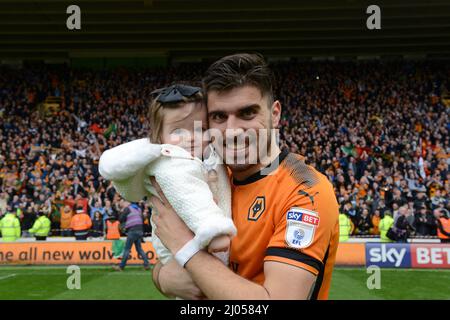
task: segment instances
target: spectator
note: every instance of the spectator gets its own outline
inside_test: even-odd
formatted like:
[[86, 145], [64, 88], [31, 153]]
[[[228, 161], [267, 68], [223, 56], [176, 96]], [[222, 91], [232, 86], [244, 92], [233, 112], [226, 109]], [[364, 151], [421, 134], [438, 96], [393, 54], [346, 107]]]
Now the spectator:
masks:
[[448, 214], [442, 209], [435, 209], [434, 212], [434, 216], [436, 220], [437, 233], [439, 240], [440, 238], [441, 243], [450, 243], [450, 220]]
[[85, 212], [81, 206], [77, 208], [76, 213], [72, 218], [70, 228], [73, 230], [76, 240], [86, 240], [88, 236], [89, 231], [92, 226], [92, 222], [90, 218]]
[[399, 213], [397, 219], [394, 224], [397, 238], [398, 243], [399, 242], [407, 242], [407, 239], [413, 230], [414, 230], [410, 223], [409, 219], [412, 215], [410, 210], [405, 206], [401, 207], [400, 206]]
[[94, 213], [94, 217], [92, 221], [92, 225], [91, 236], [94, 237], [99, 237], [103, 236], [104, 228], [103, 217], [100, 212], [101, 211], [97, 211]]
[[23, 229], [22, 236], [25, 237], [31, 236], [28, 231], [33, 225], [37, 217], [33, 207], [33, 204], [29, 204], [23, 212], [23, 217], [21, 222], [22, 228]]
[[361, 215], [358, 220], [357, 229], [357, 234], [362, 235], [369, 235], [370, 231], [370, 230], [373, 226], [369, 212], [367, 208], [363, 209]]
[[151, 208], [147, 205], [149, 204], [145, 203], [143, 213], [143, 217], [144, 225], [143, 224], [144, 231], [144, 236], [151, 236], [152, 232], [152, 228], [150, 220], [151, 216]]
[[447, 199], [445, 190], [443, 190], [437, 189], [435, 192], [435, 193], [431, 199], [432, 207], [434, 209], [440, 206], [441, 204], [446, 205], [448, 202], [448, 197]]
[[416, 199], [414, 202], [414, 207], [415, 211], [420, 211], [423, 207], [427, 208], [426, 204], [427, 204], [426, 194], [423, 192], [418, 192], [416, 198]]
[[8, 199], [8, 194], [6, 192], [2, 191], [1, 193], [0, 191], [0, 218], [5, 212], [6, 214]]
[[118, 217], [118, 213], [116, 209], [111, 204], [111, 200], [107, 199], [105, 201], [104, 213], [104, 217], [105, 215], [106, 219], [108, 219], [113, 217], [117, 218]]
[[379, 225], [381, 220], [380, 210], [378, 209], [376, 209], [371, 219], [372, 225], [373, 226], [370, 230], [370, 234], [373, 235], [380, 235]]
[[61, 229], [61, 236], [66, 237], [67, 237], [72, 235], [71, 226], [71, 222], [73, 215], [73, 210], [70, 205], [66, 205], [60, 209], [61, 211], [60, 227]]
[[112, 247], [111, 249], [113, 253], [113, 257], [117, 259], [122, 259], [123, 257], [124, 250], [125, 246], [125, 242], [120, 238], [120, 222], [118, 221], [116, 216], [111, 216], [113, 217], [109, 217], [106, 221], [106, 229], [105, 233], [106, 233], [105, 239], [108, 240], [112, 240]]
[[[90, 215], [91, 219], [94, 219], [95, 214], [98, 212], [103, 220], [106, 220], [107, 216], [105, 214], [105, 210], [102, 206], [101, 200], [99, 198], [97, 201], [96, 199], [94, 206], [91, 206]], [[91, 200], [94, 201], [94, 199]]]
[[426, 236], [432, 236], [436, 227], [436, 224], [432, 215], [427, 212], [427, 207], [423, 204], [418, 214], [416, 215], [415, 220], [415, 227], [416, 233], [417, 235]]
[[[282, 148], [303, 154], [309, 163], [327, 175], [334, 186], [337, 199], [356, 224], [365, 204], [372, 219], [377, 209], [382, 214], [388, 209], [392, 212], [408, 203], [414, 217], [424, 202], [429, 212], [437, 208], [447, 208], [450, 188], [450, 174], [447, 160], [450, 147], [447, 106], [440, 99], [449, 87], [448, 75], [450, 68], [448, 62], [436, 61], [299, 62], [293, 61], [275, 64], [274, 94], [284, 107], [280, 129], [280, 144]], [[54, 66], [27, 66], [22, 69], [0, 66], [0, 215], [5, 213], [7, 201], [13, 201], [22, 214], [24, 224], [27, 210], [31, 207], [35, 215], [54, 196], [50, 206], [68, 204], [74, 208], [80, 203], [88, 214], [96, 204], [88, 203], [88, 198], [97, 196], [105, 207], [104, 220], [115, 211], [118, 200], [116, 191], [111, 183], [102, 179], [96, 170], [100, 154], [105, 150], [127, 141], [146, 136], [147, 129], [146, 113], [152, 90], [185, 79], [199, 80], [206, 64], [187, 64], [160, 70], [153, 69], [96, 71]], [[54, 93], [57, 88], [62, 99], [60, 110], [52, 116], [39, 115], [36, 108], [48, 95], [49, 90]], [[53, 208], [51, 218], [55, 227], [61, 223]], [[55, 88], [51, 80], [54, 75], [63, 80]], [[33, 99], [29, 99], [28, 92], [33, 92]], [[23, 195], [27, 198], [24, 206]]]

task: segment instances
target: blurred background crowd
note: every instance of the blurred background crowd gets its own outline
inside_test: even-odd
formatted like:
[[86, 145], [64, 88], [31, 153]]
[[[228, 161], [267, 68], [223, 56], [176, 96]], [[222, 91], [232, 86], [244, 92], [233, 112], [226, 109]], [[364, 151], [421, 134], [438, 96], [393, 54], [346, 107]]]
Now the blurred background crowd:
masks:
[[[275, 97], [281, 101], [283, 111], [280, 129], [281, 147], [305, 156], [308, 163], [327, 176], [333, 184], [342, 213], [350, 219], [352, 235], [379, 235], [379, 221], [387, 214], [404, 227], [407, 236], [435, 236], [437, 232], [436, 216], [448, 215], [450, 183], [449, 160], [449, 110], [440, 99], [449, 89], [450, 67], [447, 61], [399, 61], [319, 62], [279, 62], [272, 65], [275, 78]], [[29, 236], [28, 231], [40, 213], [51, 220], [51, 235], [71, 235], [71, 218], [82, 211], [92, 220], [91, 237], [103, 236], [107, 218], [118, 216], [122, 209], [121, 201], [113, 186], [98, 174], [98, 161], [103, 150], [134, 139], [147, 136], [147, 113], [151, 91], [177, 81], [199, 82], [207, 64], [185, 64], [167, 69], [152, 69], [76, 70], [69, 67], [43, 65], [20, 68], [0, 67], [0, 216], [13, 211], [19, 218], [23, 237]], [[52, 112], [38, 107], [49, 96], [60, 98], [61, 107]], [[147, 233], [151, 232], [148, 220], [152, 211], [144, 201], [139, 204], [146, 220]]]

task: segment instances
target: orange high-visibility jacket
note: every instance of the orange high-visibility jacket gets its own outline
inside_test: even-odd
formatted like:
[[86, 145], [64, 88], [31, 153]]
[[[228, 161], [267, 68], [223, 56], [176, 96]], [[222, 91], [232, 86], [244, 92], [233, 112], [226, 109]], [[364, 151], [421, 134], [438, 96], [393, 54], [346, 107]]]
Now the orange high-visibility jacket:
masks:
[[[445, 232], [448, 234], [450, 233], [450, 219], [442, 217], [438, 219], [439, 220]], [[437, 231], [438, 238], [443, 239], [450, 239], [450, 237], [441, 232], [440, 228], [438, 226]]]
[[60, 221], [60, 225], [61, 229], [67, 229], [71, 228], [71, 222], [73, 214], [72, 210], [71, 210], [67, 212], [63, 209], [65, 208], [61, 208], [60, 213], [61, 216]]
[[71, 221], [70, 228], [74, 230], [74, 231], [78, 231], [87, 230], [91, 228], [92, 224], [92, 222], [90, 218], [87, 214], [83, 213], [78, 213], [73, 216]]
[[119, 229], [120, 223], [119, 221], [114, 221], [114, 222], [107, 220], [109, 221], [106, 221], [107, 230], [106, 237], [107, 240], [116, 240], [120, 239], [120, 233]]

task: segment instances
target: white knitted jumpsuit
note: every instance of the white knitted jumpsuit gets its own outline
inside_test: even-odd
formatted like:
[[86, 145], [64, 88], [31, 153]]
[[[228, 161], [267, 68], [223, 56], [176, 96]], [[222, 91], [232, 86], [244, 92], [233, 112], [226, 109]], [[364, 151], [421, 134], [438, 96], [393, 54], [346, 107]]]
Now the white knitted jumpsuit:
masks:
[[[158, 196], [156, 191], [150, 183], [150, 176], [154, 176], [168, 201], [177, 213], [195, 235], [196, 240], [201, 244], [202, 248], [206, 247], [214, 237], [221, 235], [228, 235], [232, 238], [236, 233], [236, 229], [231, 219], [231, 192], [228, 178], [224, 164], [218, 164], [218, 157], [213, 151], [204, 163], [185, 150], [177, 146], [166, 144], [152, 144], [147, 137], [126, 143], [105, 151], [100, 158], [99, 167], [100, 174], [107, 180], [111, 180], [118, 193], [125, 199], [131, 202], [137, 202], [150, 195]], [[172, 257], [170, 252], [152, 232], [152, 243], [160, 261], [165, 265]], [[217, 185], [210, 188], [208, 184], [208, 172], [211, 168], [217, 171]], [[228, 265], [228, 252], [215, 255]], [[155, 227], [152, 220], [152, 227]]]

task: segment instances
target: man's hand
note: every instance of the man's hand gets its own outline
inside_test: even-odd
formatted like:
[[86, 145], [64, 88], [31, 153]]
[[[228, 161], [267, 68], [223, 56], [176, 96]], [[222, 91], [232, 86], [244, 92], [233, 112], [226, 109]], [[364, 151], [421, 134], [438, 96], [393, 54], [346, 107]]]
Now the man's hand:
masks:
[[156, 227], [155, 233], [164, 245], [174, 255], [188, 242], [195, 236], [186, 225], [171, 206], [170, 204], [164, 195], [160, 187], [153, 176], [151, 179], [153, 185], [157, 191], [162, 201], [153, 195], [150, 200], [157, 213], [153, 215], [153, 221]]
[[189, 273], [183, 268], [173, 259], [166, 264], [162, 266], [159, 270], [159, 274], [155, 275], [159, 281], [161, 292], [165, 295], [169, 297], [178, 297], [187, 300], [201, 300], [206, 298], [201, 291], [193, 281]]

